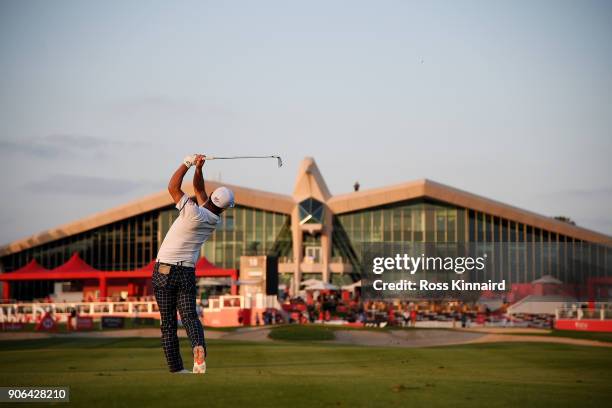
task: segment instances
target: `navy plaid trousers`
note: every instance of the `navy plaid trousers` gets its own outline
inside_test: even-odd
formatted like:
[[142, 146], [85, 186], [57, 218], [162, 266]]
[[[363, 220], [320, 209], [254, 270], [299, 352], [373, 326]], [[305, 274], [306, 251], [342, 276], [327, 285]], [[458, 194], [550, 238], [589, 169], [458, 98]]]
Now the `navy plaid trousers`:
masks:
[[196, 298], [195, 269], [191, 267], [172, 265], [168, 274], [163, 274], [159, 272], [160, 263], [155, 263], [152, 279], [153, 288], [161, 317], [161, 336], [162, 346], [170, 372], [181, 371], [184, 367], [180, 352], [179, 341], [177, 333], [177, 308], [192, 345], [192, 349], [197, 346], [202, 346], [206, 349], [203, 328], [196, 312]]

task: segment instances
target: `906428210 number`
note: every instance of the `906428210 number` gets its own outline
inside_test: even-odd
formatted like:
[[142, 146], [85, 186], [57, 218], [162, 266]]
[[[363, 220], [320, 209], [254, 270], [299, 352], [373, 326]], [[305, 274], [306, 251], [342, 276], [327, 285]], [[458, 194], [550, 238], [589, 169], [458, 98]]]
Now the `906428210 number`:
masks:
[[62, 401], [69, 402], [69, 387], [0, 387], [0, 402], [21, 401]]

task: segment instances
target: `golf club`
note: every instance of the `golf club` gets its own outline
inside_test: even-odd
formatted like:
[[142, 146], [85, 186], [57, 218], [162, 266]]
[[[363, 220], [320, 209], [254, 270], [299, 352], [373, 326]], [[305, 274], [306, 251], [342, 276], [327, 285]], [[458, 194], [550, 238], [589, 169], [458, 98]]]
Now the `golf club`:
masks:
[[224, 157], [212, 156], [205, 156], [205, 159], [208, 160], [230, 159], [260, 159], [273, 158], [277, 159], [277, 163], [279, 168], [282, 167], [282, 160], [280, 156], [272, 155], [270, 156], [228, 156]]

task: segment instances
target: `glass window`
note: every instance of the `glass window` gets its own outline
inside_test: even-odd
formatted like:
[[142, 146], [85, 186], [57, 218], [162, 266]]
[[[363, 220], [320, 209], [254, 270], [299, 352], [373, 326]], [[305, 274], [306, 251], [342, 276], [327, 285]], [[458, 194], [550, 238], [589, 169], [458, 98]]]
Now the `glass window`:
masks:
[[383, 219], [382, 222], [382, 230], [383, 234], [381, 239], [386, 242], [391, 242], [393, 224], [392, 223], [393, 220], [392, 215], [392, 209], [384, 209], [381, 214]]
[[425, 233], [424, 242], [435, 242], [435, 213], [434, 206], [429, 204], [425, 204], [423, 206], [424, 225], [424, 229]]
[[413, 222], [412, 211], [409, 207], [403, 209], [403, 240], [406, 241], [413, 241]]
[[383, 241], [383, 211], [378, 210], [374, 210], [369, 213], [371, 222], [372, 229], [371, 233], [372, 233], [371, 237], [372, 241], [379, 242]]
[[446, 242], [446, 209], [438, 207], [435, 211], [435, 216], [436, 242]]
[[414, 238], [414, 242], [423, 242], [424, 239], [425, 219], [422, 208], [416, 208], [412, 213], [413, 218]]
[[402, 208], [395, 208], [392, 210], [393, 214], [393, 220], [392, 218], [393, 226], [392, 235], [391, 240], [396, 241], [403, 241], [402, 232]]
[[217, 227], [217, 231], [223, 230], [224, 231], [234, 231], [234, 214], [223, 214], [221, 218], [221, 222], [219, 226]]
[[457, 230], [456, 234], [457, 238], [457, 242], [465, 242], [466, 240], [466, 235], [468, 235], [467, 231], [466, 230], [466, 209], [459, 208], [455, 211], [457, 211]]
[[500, 241], [501, 221], [499, 217], [494, 217], [493, 234], [493, 242], [498, 242]]
[[495, 242], [494, 229], [494, 221], [493, 216], [487, 214], [486, 217], [486, 238], [487, 242]]
[[311, 223], [323, 223], [323, 212], [324, 208], [321, 202], [312, 198], [309, 198], [299, 203], [299, 210], [300, 224]]
[[457, 233], [457, 209], [447, 209], [447, 242], [458, 242]]
[[468, 224], [469, 238], [469, 242], [477, 242], [476, 229], [476, 214], [473, 210], [469, 210], [468, 213]]

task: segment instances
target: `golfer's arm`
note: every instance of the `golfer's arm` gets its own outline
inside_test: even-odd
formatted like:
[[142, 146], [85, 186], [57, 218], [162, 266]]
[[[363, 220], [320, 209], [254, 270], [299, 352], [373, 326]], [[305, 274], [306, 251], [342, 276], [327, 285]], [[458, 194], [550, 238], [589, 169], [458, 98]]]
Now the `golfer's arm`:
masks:
[[207, 200], [208, 196], [205, 190], [205, 185], [204, 181], [202, 168], [196, 168], [193, 179], [193, 185], [197, 202], [199, 206], [203, 205]]
[[168, 186], [168, 190], [173, 199], [175, 203], [178, 203], [181, 199], [183, 197], [184, 193], [181, 188], [182, 182], [184, 177], [188, 170], [188, 166], [181, 164], [179, 168], [175, 171], [170, 180]]

